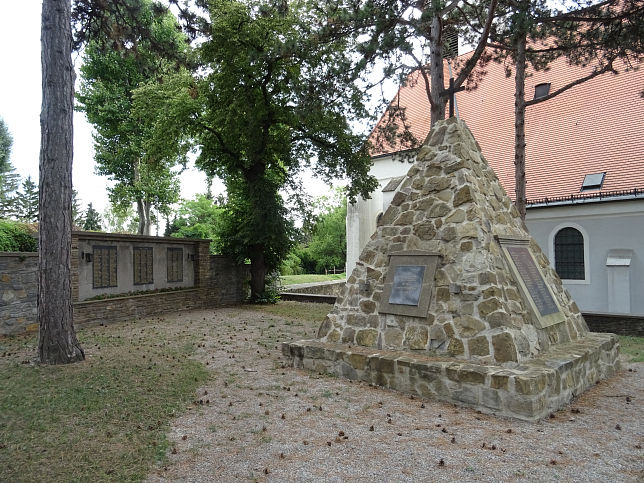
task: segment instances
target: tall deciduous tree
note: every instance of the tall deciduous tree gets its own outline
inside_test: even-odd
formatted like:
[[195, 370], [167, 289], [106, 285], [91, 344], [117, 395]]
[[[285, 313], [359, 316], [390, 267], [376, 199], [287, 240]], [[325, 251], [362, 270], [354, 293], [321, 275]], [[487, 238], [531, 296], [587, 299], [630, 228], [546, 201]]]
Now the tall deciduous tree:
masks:
[[202, 147], [197, 163], [206, 173], [219, 175], [226, 183], [229, 202], [223, 215], [222, 250], [251, 262], [251, 293], [256, 298], [263, 292], [266, 273], [276, 268], [290, 246], [292, 228], [280, 190], [290, 185], [303, 167], [309, 166], [325, 179], [346, 175], [352, 180], [348, 195], [354, 199], [357, 194], [367, 195], [375, 186], [375, 180], [368, 175], [369, 155], [362, 138], [351, 132], [350, 121], [367, 115], [362, 104], [363, 92], [354, 85], [353, 61], [349, 49], [349, 38], [325, 37], [316, 21], [316, 12], [305, 2], [240, 1], [214, 0], [208, 3], [207, 37], [199, 49], [203, 67], [201, 76], [181, 75], [170, 81], [143, 89], [137, 93], [140, 108], [154, 118], [159, 138], [166, 137], [178, 120], [183, 120], [185, 128]]
[[84, 359], [84, 353], [75, 335], [72, 318], [71, 277], [71, 209], [72, 185], [74, 70], [71, 58], [72, 37], [71, 26], [71, 0], [43, 0], [41, 37], [42, 95], [39, 199], [39, 266], [38, 285], [39, 357], [41, 362], [50, 364], [74, 362]]
[[[103, 22], [116, 30], [123, 21], [128, 25], [136, 25], [137, 29], [129, 28], [122, 37], [112, 33], [111, 42], [104, 38], [92, 40], [85, 50], [84, 61], [81, 71], [83, 80], [77, 97], [81, 104], [80, 109], [86, 113], [89, 121], [95, 126], [95, 157], [98, 173], [109, 177], [118, 183], [110, 190], [110, 200], [124, 209], [127, 204], [136, 203], [140, 234], [150, 235], [152, 207], [165, 213], [171, 204], [178, 201], [179, 187], [177, 172], [172, 169], [177, 163], [185, 164], [184, 151], [180, 146], [164, 144], [165, 151], [156, 148], [153, 155], [148, 148], [149, 129], [144, 119], [137, 118], [132, 111], [132, 93], [137, 87], [149, 82], [163, 81], [163, 77], [174, 70], [177, 59], [185, 55], [186, 39], [178, 32], [175, 18], [167, 9], [163, 15], [154, 15], [154, 10], [160, 8], [148, 0], [133, 0], [128, 3], [138, 8], [103, 18]], [[123, 19], [123, 14], [135, 17]]]

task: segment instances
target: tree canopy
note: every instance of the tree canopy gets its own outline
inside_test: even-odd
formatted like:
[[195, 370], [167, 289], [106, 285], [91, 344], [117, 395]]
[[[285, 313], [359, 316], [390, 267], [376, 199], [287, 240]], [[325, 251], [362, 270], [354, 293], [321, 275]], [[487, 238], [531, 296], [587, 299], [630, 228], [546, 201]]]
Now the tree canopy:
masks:
[[[176, 133], [177, 137], [188, 133], [202, 149], [196, 163], [203, 170], [224, 180], [229, 195], [222, 220], [222, 249], [240, 260], [251, 259], [251, 289], [254, 297], [263, 292], [265, 272], [276, 268], [290, 247], [292, 224], [288, 221], [285, 203], [280, 191], [294, 185], [301, 170], [308, 166], [325, 180], [346, 176], [350, 179], [348, 194], [353, 200], [358, 193], [366, 197], [377, 184], [368, 174], [369, 160], [368, 147], [362, 138], [352, 132], [351, 122], [368, 116], [363, 104], [363, 92], [356, 86], [354, 64], [351, 54], [351, 37], [324, 37], [321, 23], [312, 4], [305, 2], [236, 1], [214, 0], [208, 3], [206, 35], [198, 50], [201, 69], [198, 74], [180, 73], [172, 80], [159, 85], [149, 85], [136, 92], [140, 110], [156, 121], [157, 139]], [[183, 122], [183, 131], [176, 132], [177, 122]]]
[[77, 98], [80, 103], [79, 109], [86, 113], [89, 121], [95, 126], [95, 158], [98, 173], [118, 181], [109, 191], [111, 202], [123, 207], [135, 201], [139, 220], [139, 234], [150, 234], [151, 208], [167, 213], [171, 204], [178, 201], [179, 187], [175, 165], [185, 165], [185, 149], [164, 143], [164, 150], [155, 147], [153, 154], [149, 145], [150, 131], [145, 119], [136, 116], [133, 110], [133, 90], [148, 82], [162, 82], [164, 77], [173, 72], [179, 59], [186, 56], [186, 39], [178, 31], [175, 17], [166, 10], [163, 15], [158, 14], [158, 7], [149, 0], [137, 0], [130, 3], [133, 9], [127, 9], [117, 17], [115, 13], [100, 20], [115, 29], [123, 21], [121, 16], [135, 16], [128, 19], [129, 29], [120, 36], [113, 35], [110, 42], [104, 37], [97, 38], [89, 42], [84, 52], [84, 62], [81, 68], [82, 80]]
[[166, 228], [166, 236], [172, 236], [190, 238], [199, 238], [212, 240], [211, 247], [211, 253], [217, 253], [220, 245], [220, 228], [223, 209], [218, 202], [214, 201], [206, 196], [198, 193], [193, 200], [183, 200], [177, 212], [177, 216], [170, 222]]

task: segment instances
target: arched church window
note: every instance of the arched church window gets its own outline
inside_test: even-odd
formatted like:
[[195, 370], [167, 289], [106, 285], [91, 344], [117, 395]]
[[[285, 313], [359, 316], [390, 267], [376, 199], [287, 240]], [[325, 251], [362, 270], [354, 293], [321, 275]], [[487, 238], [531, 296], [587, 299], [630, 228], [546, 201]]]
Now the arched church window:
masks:
[[576, 280], [583, 280], [585, 276], [584, 243], [584, 239], [582, 233], [577, 229], [570, 227], [565, 227], [557, 232], [554, 239], [555, 257], [555, 268], [558, 274], [561, 279]]

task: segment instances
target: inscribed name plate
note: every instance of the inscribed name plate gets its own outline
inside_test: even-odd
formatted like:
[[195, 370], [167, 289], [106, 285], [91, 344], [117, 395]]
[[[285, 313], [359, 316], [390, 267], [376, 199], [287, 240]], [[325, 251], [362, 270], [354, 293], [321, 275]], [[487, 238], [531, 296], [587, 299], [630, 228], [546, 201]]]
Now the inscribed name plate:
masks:
[[522, 291], [525, 299], [532, 309], [540, 328], [546, 327], [563, 321], [564, 317], [552, 291], [548, 286], [534, 258], [526, 240], [500, 240], [504, 252], [510, 264], [510, 268]]
[[395, 304], [417, 306], [419, 304], [425, 269], [425, 266], [418, 266], [398, 265], [395, 270], [391, 294], [389, 298], [389, 304]]
[[378, 309], [380, 313], [384, 313], [417, 317], [427, 317], [435, 274], [440, 255], [435, 253], [422, 251], [405, 251], [390, 254], [388, 271], [384, 284], [382, 298]]

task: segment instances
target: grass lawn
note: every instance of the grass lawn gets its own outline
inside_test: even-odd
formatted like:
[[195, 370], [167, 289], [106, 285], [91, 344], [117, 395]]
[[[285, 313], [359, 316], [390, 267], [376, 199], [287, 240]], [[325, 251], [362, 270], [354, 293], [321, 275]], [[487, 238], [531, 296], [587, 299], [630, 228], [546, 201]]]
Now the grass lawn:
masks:
[[618, 336], [620, 347], [620, 354], [629, 362], [644, 362], [644, 337]]
[[69, 365], [45, 366], [34, 363], [36, 351], [36, 336], [0, 339], [0, 481], [123, 481], [142, 480], [155, 462], [163, 458], [168, 447], [166, 436], [171, 419], [185, 410], [186, 405], [209, 376], [205, 366], [187, 357], [195, 350], [190, 333], [179, 334], [172, 341], [161, 337], [152, 324], [141, 322], [136, 324], [118, 324], [79, 331], [78, 336], [87, 356], [84, 362]]
[[313, 274], [291, 275], [280, 276], [283, 285], [291, 285], [296, 284], [318, 282], [322, 282], [334, 280], [346, 280], [346, 273], [340, 273], [338, 274], [330, 274], [326, 275], [320, 274]]

